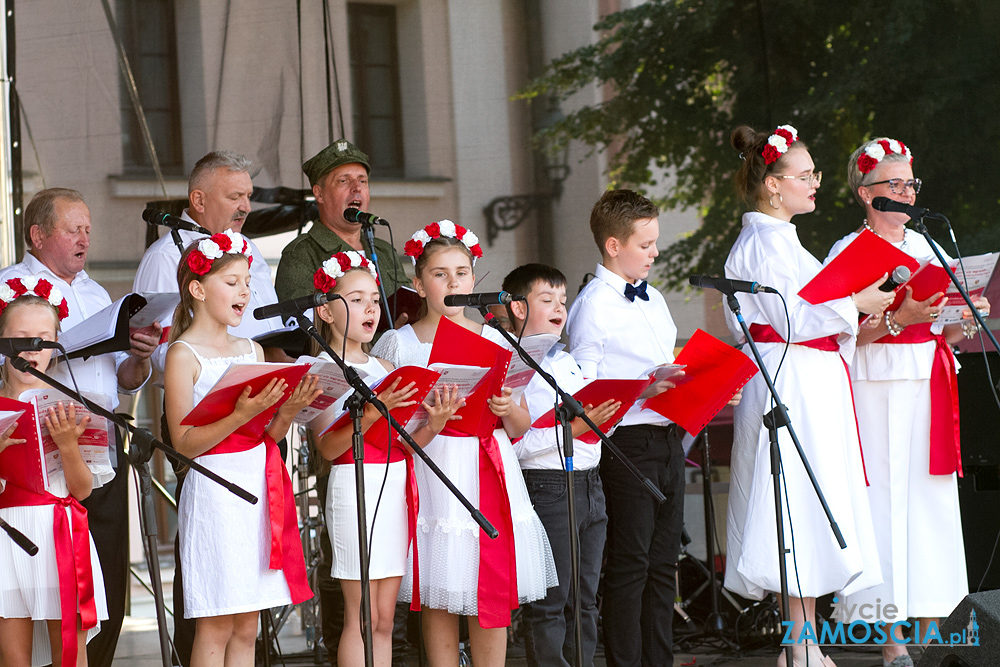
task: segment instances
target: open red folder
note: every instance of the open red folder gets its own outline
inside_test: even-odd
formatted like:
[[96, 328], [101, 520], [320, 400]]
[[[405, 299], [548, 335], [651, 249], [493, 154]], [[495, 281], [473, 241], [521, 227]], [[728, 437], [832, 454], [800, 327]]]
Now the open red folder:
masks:
[[[415, 383], [417, 391], [409, 400], [414, 401], [413, 405], [394, 409], [389, 412], [399, 424], [405, 426], [419, 408], [421, 403], [434, 386], [441, 374], [433, 370], [416, 366], [402, 366], [393, 371], [371, 388], [376, 395], [390, 386], [397, 378], [401, 378], [399, 388]], [[381, 449], [388, 449], [388, 444], [398, 436], [384, 417], [380, 417], [365, 433], [365, 441]], [[343, 412], [326, 428], [313, 429], [321, 436], [332, 430], [336, 430], [345, 426], [350, 426], [350, 412]]]
[[817, 304], [832, 300], [849, 296], [860, 291], [869, 286], [885, 274], [890, 274], [899, 266], [903, 265], [910, 269], [911, 275], [921, 266], [917, 260], [865, 228], [853, 241], [798, 292], [799, 297], [812, 304]]
[[485, 367], [492, 369], [478, 388], [466, 398], [466, 405], [455, 413], [462, 418], [449, 423], [449, 427], [472, 436], [485, 437], [496, 429], [497, 419], [489, 409], [487, 399], [501, 393], [513, 353], [443, 317], [437, 329], [428, 363], [445, 363]]
[[[621, 406], [607, 421], [597, 425], [605, 434], [622, 419], [625, 414], [632, 406], [639, 396], [653, 381], [648, 378], [642, 379], [598, 379], [591, 382], [572, 395], [583, 406], [591, 405], [597, 406], [610, 399], [621, 401]], [[532, 424], [532, 428], [551, 428], [556, 424], [554, 408], [540, 417]], [[590, 444], [595, 444], [599, 441], [599, 437], [589, 430], [577, 439]]]
[[677, 356], [674, 363], [687, 365], [685, 372], [689, 380], [682, 384], [646, 400], [642, 409], [651, 409], [676, 423], [690, 434], [697, 435], [725, 405], [758, 371], [754, 362], [742, 352], [698, 329]]
[[309, 370], [309, 366], [302, 364], [260, 363], [231, 364], [225, 372], [208, 393], [182, 420], [181, 425], [201, 426], [216, 422], [232, 413], [239, 398], [247, 386], [251, 386], [251, 396], [258, 395], [274, 377], [284, 379], [287, 385], [283, 397], [275, 404], [238, 428], [236, 432], [253, 437], [261, 436], [275, 414]]

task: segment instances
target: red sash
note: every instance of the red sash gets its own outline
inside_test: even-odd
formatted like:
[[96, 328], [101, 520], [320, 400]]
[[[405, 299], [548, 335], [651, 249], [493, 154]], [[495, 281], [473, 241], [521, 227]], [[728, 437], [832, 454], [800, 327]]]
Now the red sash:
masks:
[[[62, 498], [49, 494], [36, 494], [9, 482], [0, 497], [0, 508], [20, 506], [34, 506], [53, 505], [53, 529], [58, 575], [61, 617], [62, 665], [75, 665], [77, 661], [77, 614], [80, 621], [79, 626], [82, 631], [96, 627], [97, 622], [92, 565], [90, 555], [90, 535], [86, 509], [72, 496]], [[70, 508], [70, 520], [62, 509]]]
[[934, 335], [930, 333], [931, 323], [909, 325], [896, 338], [888, 334], [875, 342], [889, 344], [916, 344], [931, 341], [936, 342], [930, 380], [931, 421], [930, 428], [930, 458], [929, 473], [933, 475], [949, 475], [957, 471], [959, 477], [963, 476], [961, 457], [959, 406], [956, 365], [953, 354], [943, 335]]
[[[498, 442], [492, 433], [486, 437], [479, 438], [479, 509], [499, 532], [497, 539], [490, 539], [483, 531], [479, 530], [479, 543], [480, 551], [477, 592], [478, 618], [482, 628], [508, 627], [510, 623], [510, 612], [519, 607], [514, 538], [510, 504]], [[446, 427], [440, 435], [467, 438], [471, 436]]]
[[[826, 337], [797, 342], [791, 344], [829, 352], [837, 352], [842, 363], [848, 380], [848, 386], [851, 393], [852, 413], [854, 417], [866, 486], [869, 486], [864, 460], [863, 447], [861, 443], [860, 431], [857, 420], [856, 413], [853, 409], [854, 401], [853, 388], [848, 365], [839, 354], [839, 347], [836, 334]], [[749, 326], [750, 334], [754, 341], [766, 343], [785, 343], [785, 341], [771, 325], [763, 325], [754, 323]]]
[[269, 569], [282, 570], [289, 588], [293, 604], [298, 604], [313, 597], [307, 578], [291, 481], [275, 440], [266, 434], [258, 439], [236, 432], [201, 456], [249, 451], [263, 442], [266, 448], [265, 474], [271, 539]]

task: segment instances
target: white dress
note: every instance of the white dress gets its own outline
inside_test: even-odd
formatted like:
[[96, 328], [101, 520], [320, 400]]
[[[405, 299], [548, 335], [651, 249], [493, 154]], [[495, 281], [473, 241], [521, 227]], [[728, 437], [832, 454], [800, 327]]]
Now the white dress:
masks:
[[[269, 570], [270, 544], [271, 540], [265, 474], [266, 446], [262, 443], [252, 449], [236, 453], [204, 454], [195, 458], [198, 463], [251, 493], [259, 499], [257, 504], [252, 505], [196, 471], [188, 471], [178, 506], [178, 528], [184, 588], [186, 618], [226, 615], [259, 610], [291, 603], [291, 597], [283, 570]], [[238, 356], [205, 358], [186, 342], [178, 340], [194, 353], [201, 367], [194, 389], [193, 404], [197, 405], [232, 363], [250, 363], [258, 361], [252, 341], [246, 339], [251, 351]]]
[[[34, 618], [31, 665], [49, 665], [52, 660], [46, 620], [61, 620], [58, 574], [53, 527], [53, 505], [37, 506], [18, 506], [0, 509], [0, 518], [22, 533], [38, 547], [38, 553], [33, 557], [28, 555], [4, 533], [0, 533], [0, 618]], [[87, 632], [88, 642], [100, 632], [100, 621], [108, 618], [103, 575], [92, 536], [90, 542], [90, 555], [93, 575], [94, 599], [99, 624]], [[93, 488], [99, 488], [114, 478], [114, 470], [109, 466], [90, 466], [93, 477]], [[69, 495], [64, 476], [60, 473], [50, 477], [50, 494], [64, 498]], [[0, 492], [7, 482], [0, 478]], [[63, 510], [70, 517], [69, 507]]]
[[[931, 397], [930, 380], [936, 345], [933, 341], [909, 344], [870, 343], [858, 348], [851, 368], [858, 419], [869, 482], [868, 491], [884, 583], [848, 596], [847, 605], [871, 603], [878, 610], [890, 603], [898, 607], [898, 617], [946, 617], [969, 592], [956, 474], [938, 475], [929, 474]], [[923, 236], [907, 228], [902, 242], [894, 245], [921, 261], [931, 259], [934, 253]], [[832, 246], [828, 261], [841, 252], [858, 234], [853, 232]], [[934, 323], [932, 333], [941, 333], [942, 325]]]
[[[758, 343], [758, 348], [790, 416], [791, 422], [848, 547], [840, 550], [786, 429], [780, 429], [779, 443], [787, 495], [783, 508], [785, 543], [794, 555], [786, 558], [789, 592], [794, 597], [817, 597], [837, 590], [856, 591], [881, 582], [849, 381], [844, 362], [853, 353], [858, 314], [849, 297], [811, 306], [796, 294], [821, 268], [820, 263], [800, 245], [794, 225], [758, 212], [743, 215], [743, 228], [726, 261], [726, 277], [759, 282], [777, 289], [788, 302], [792, 344], [836, 335], [840, 354], [791, 344], [779, 374], [775, 372], [785, 347], [783, 343]], [[749, 382], [734, 413], [734, 439], [727, 521], [728, 548], [725, 587], [753, 600], [780, 589], [775, 512], [770, 464], [768, 430], [762, 425], [762, 416], [771, 409], [769, 394], [760, 373]], [[789, 340], [782, 303], [776, 294], [737, 295], [747, 324], [770, 325], [785, 340]], [[739, 343], [745, 339], [731, 312], [726, 309], [727, 323]]]
[[[364, 466], [366, 523], [369, 543], [369, 578], [376, 579], [403, 576], [406, 571], [408, 543], [406, 484], [406, 461], [402, 460], [389, 463], [368, 463], [368, 452]], [[350, 457], [351, 463], [334, 463], [330, 471], [325, 515], [332, 551], [332, 565], [331, 576], [336, 579], [360, 580], [360, 563], [357, 512], [357, 494], [353, 456], [349, 448], [344, 458]], [[385, 367], [377, 358], [370, 356], [365, 364], [348, 364], [368, 373], [364, 381], [373, 386], [387, 374]], [[339, 414], [351, 391], [342, 399], [329, 408]], [[325, 352], [318, 357], [329, 359]]]
[[[478, 616], [477, 597], [480, 529], [466, 510], [420, 459], [414, 461], [419, 494], [419, 509], [417, 523], [420, 575], [420, 600], [423, 605], [461, 615]], [[531, 504], [513, 447], [503, 429], [497, 429], [494, 434], [499, 445], [510, 503], [513, 528], [519, 603], [523, 603], [543, 598], [548, 588], [557, 584], [557, 575], [547, 535]], [[480, 446], [475, 437], [438, 436], [423, 449], [437, 465], [474, 505], [478, 506]], [[371, 353], [398, 366], [407, 365], [427, 367], [432, 347], [432, 343], [421, 343], [409, 324], [401, 328], [384, 333]], [[409, 601], [412, 596], [412, 557], [400, 589], [400, 600]], [[493, 342], [500, 343], [501, 337], [486, 326], [482, 335]]]

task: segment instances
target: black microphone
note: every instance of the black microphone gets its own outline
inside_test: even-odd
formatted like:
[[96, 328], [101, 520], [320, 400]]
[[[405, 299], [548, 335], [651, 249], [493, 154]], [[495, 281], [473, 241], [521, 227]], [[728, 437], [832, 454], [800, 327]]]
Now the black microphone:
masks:
[[689, 279], [689, 283], [694, 286], [714, 289], [729, 295], [739, 292], [755, 294], [760, 292], [778, 294], [777, 290], [771, 287], [761, 285], [756, 282], [730, 279], [718, 277], [692, 275]]
[[179, 217], [151, 208], [147, 208], [142, 212], [142, 217], [148, 224], [164, 226], [176, 230], [182, 230], [201, 233], [211, 236], [212, 232], [197, 224], [183, 219]]
[[351, 207], [344, 211], [344, 217], [347, 221], [360, 223], [370, 225], [375, 225], [390, 226], [387, 221], [371, 213], [363, 212], [356, 208]]
[[444, 297], [444, 305], [452, 307], [456, 306], [471, 307], [475, 308], [492, 305], [505, 305], [515, 301], [526, 301], [526, 297], [503, 291], [499, 292], [485, 293], [459, 294], [448, 295]]
[[912, 219], [918, 219], [930, 215], [934, 216], [937, 214], [932, 214], [929, 209], [921, 208], [913, 206], [884, 197], [874, 197], [871, 203], [873, 209], [885, 212], [898, 212], [907, 214]]
[[46, 341], [37, 337], [32, 338], [0, 338], [0, 354], [10, 357], [16, 357], [20, 352], [31, 351], [38, 351], [44, 349], [59, 349], [59, 343], [52, 341]]
[[891, 292], [910, 279], [911, 275], [909, 268], [904, 265], [901, 265], [896, 267], [886, 281], [879, 286], [878, 290], [885, 292]]
[[299, 315], [307, 310], [324, 304], [335, 299], [341, 299], [340, 294], [330, 293], [318, 293], [259, 307], [253, 311], [253, 317], [258, 320], [263, 320], [278, 316]]

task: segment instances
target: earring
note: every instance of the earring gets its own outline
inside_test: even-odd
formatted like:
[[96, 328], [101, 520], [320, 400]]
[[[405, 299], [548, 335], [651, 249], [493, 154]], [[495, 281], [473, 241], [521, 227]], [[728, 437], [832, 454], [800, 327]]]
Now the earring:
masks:
[[[769, 196], [768, 202], [772, 209], [776, 210], [780, 209], [783, 203], [783, 199], [780, 193], [773, 193]], [[772, 201], [775, 194], [777, 194], [780, 203], [776, 206]]]

